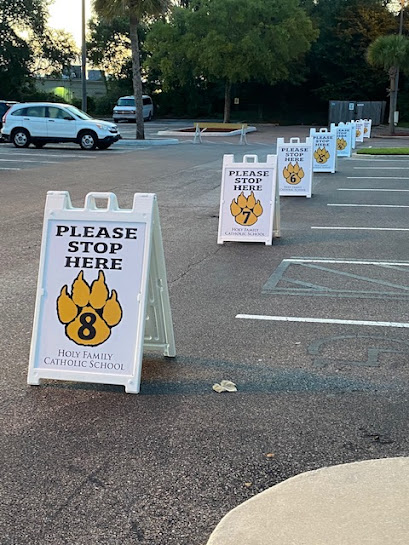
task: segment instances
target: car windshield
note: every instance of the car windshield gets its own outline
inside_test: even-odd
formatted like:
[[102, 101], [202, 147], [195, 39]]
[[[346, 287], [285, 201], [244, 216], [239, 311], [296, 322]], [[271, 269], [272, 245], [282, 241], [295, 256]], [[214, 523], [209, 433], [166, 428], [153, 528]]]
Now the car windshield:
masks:
[[89, 119], [93, 119], [93, 118], [81, 110], [71, 105], [67, 105], [69, 106], [65, 106], [65, 107], [69, 112], [74, 114], [75, 116], [80, 118], [81, 119], [85, 120]]
[[117, 105], [120, 106], [135, 106], [135, 100], [132, 98], [120, 98], [118, 101]]

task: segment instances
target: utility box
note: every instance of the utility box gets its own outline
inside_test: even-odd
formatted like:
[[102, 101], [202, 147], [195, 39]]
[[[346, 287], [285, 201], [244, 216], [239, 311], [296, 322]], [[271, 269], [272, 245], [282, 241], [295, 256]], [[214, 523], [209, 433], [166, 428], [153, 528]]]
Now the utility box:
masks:
[[385, 119], [386, 101], [339, 101], [331, 100], [329, 103], [329, 115], [328, 124], [334, 123], [337, 124], [341, 122], [345, 123], [355, 119], [371, 119], [373, 125], [380, 125]]

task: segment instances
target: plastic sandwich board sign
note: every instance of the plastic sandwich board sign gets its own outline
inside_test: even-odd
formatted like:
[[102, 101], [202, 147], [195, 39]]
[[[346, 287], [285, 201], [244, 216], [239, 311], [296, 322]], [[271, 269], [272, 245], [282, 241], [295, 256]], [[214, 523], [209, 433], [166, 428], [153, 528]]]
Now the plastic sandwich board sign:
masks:
[[310, 136], [313, 140], [313, 172], [335, 173], [336, 169], [336, 130], [328, 131], [325, 127], [318, 130], [311, 128], [310, 131]]
[[257, 155], [244, 155], [243, 161], [235, 162], [234, 155], [224, 155], [223, 161], [218, 234], [218, 244], [228, 241], [247, 242], [263, 242], [267, 245], [272, 245], [273, 231], [276, 227], [279, 217], [278, 206], [279, 208], [278, 195], [276, 188], [276, 155], [267, 155], [266, 162], [260, 162]]
[[312, 137], [307, 137], [305, 142], [301, 142], [300, 138], [290, 138], [290, 142], [286, 143], [283, 138], [277, 138], [277, 165], [279, 192], [280, 196], [301, 196], [310, 198], [312, 193], [313, 159], [313, 141]]
[[364, 119], [364, 138], [370, 138], [371, 136], [372, 120], [370, 119]]
[[123, 385], [128, 393], [138, 393], [140, 388], [143, 348], [159, 350], [169, 357], [175, 356], [175, 346], [157, 201], [155, 194], [135, 194], [132, 209], [120, 209], [114, 193], [90, 193], [86, 196], [84, 208], [73, 208], [68, 191], [48, 192], [46, 201], [34, 322], [28, 376], [28, 384], [39, 385], [41, 379], [51, 379]]
[[347, 122], [347, 125], [351, 125], [351, 145], [353, 151], [356, 147], [356, 123], [355, 121], [354, 121]]
[[362, 143], [364, 140], [364, 120], [360, 119], [362, 120], [356, 120], [356, 142], [358, 142]]
[[349, 123], [340, 123], [335, 127], [335, 124], [331, 124], [331, 131], [336, 127], [337, 140], [337, 157], [351, 157], [352, 153], [352, 125]]

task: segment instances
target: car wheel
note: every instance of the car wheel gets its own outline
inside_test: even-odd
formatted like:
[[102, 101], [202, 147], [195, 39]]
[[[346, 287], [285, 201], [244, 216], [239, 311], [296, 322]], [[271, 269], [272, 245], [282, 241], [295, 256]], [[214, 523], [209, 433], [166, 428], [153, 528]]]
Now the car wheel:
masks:
[[29, 132], [25, 129], [20, 128], [15, 130], [12, 134], [11, 139], [15, 147], [20, 148], [25, 148], [29, 146], [30, 142], [30, 137]]
[[93, 150], [96, 148], [98, 139], [96, 135], [93, 131], [83, 131], [79, 136], [79, 141], [80, 147], [84, 150]]
[[112, 143], [99, 143], [97, 147], [101, 150], [105, 150], [109, 148], [110, 147]]
[[152, 112], [149, 112], [149, 114], [147, 120], [147, 121], [151, 121], [152, 119]]

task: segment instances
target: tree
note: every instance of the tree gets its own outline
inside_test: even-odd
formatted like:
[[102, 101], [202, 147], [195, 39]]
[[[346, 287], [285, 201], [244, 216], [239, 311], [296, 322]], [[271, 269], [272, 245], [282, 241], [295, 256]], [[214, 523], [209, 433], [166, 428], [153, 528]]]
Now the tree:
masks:
[[320, 34], [318, 39], [312, 46], [311, 50], [306, 59], [310, 72], [309, 81], [315, 95], [324, 101], [333, 100], [378, 100], [380, 94], [383, 90], [383, 81], [379, 71], [370, 66], [365, 59], [366, 51], [370, 43], [374, 41], [377, 37], [395, 32], [398, 26], [396, 15], [388, 9], [384, 0], [316, 0], [310, 6], [308, 11], [314, 22], [320, 28]]
[[397, 89], [396, 84], [397, 74], [400, 69], [404, 73], [409, 74], [409, 38], [402, 35], [389, 35], [380, 37], [370, 44], [367, 53], [367, 60], [373, 66], [382, 68], [388, 73], [390, 82], [389, 95], [390, 99], [389, 118], [389, 131], [391, 135], [395, 133], [394, 116], [396, 110], [397, 100]]
[[50, 59], [56, 68], [61, 70], [75, 57], [75, 50], [69, 42], [66, 35], [52, 32], [46, 25], [48, 16], [47, 7], [50, 0], [0, 0], [0, 98], [23, 99], [26, 94], [32, 92], [33, 86], [33, 76], [38, 66], [37, 59], [42, 59], [43, 66]]
[[0, 5], [0, 95], [3, 99], [21, 95], [17, 92], [28, 86], [30, 73], [29, 64], [31, 56], [31, 49], [27, 39], [23, 34], [24, 30], [32, 30], [37, 36], [41, 36], [45, 26], [46, 13], [44, 0], [1, 0]]
[[165, 77], [179, 79], [182, 84], [186, 82], [187, 70], [191, 69], [197, 78], [212, 81], [223, 81], [225, 92], [224, 121], [228, 122], [230, 118], [231, 90], [233, 84], [257, 79], [271, 83], [287, 79], [298, 80], [298, 73], [292, 72], [293, 64], [306, 52], [317, 35], [306, 12], [300, 8], [298, 0], [286, 0], [286, 2], [277, 2], [273, 0], [193, 0], [188, 3], [189, 9], [175, 7], [168, 22], [160, 22], [152, 28], [147, 40], [151, 47], [151, 57], [148, 61], [148, 66], [162, 67]]
[[135, 115], [136, 125], [136, 139], [144, 139], [144, 130], [142, 92], [142, 85], [140, 51], [138, 32], [138, 24], [145, 18], [158, 16], [168, 10], [169, 0], [94, 0], [94, 8], [97, 14], [106, 19], [112, 20], [116, 17], [126, 17], [129, 21], [129, 28], [132, 56], [132, 72], [133, 88], [136, 105], [136, 111]]
[[110, 79], [129, 79], [132, 88], [132, 76], [131, 47], [129, 35], [129, 21], [123, 17], [117, 17], [110, 21], [99, 18], [92, 18], [88, 25], [90, 38], [87, 42], [87, 52], [88, 58], [94, 66], [99, 66]]
[[34, 37], [30, 39], [30, 45], [33, 53], [33, 57], [30, 63], [31, 73], [34, 75], [60, 77], [64, 71], [68, 71], [74, 61], [79, 56], [79, 51], [72, 35], [64, 30], [46, 29], [41, 39]]

